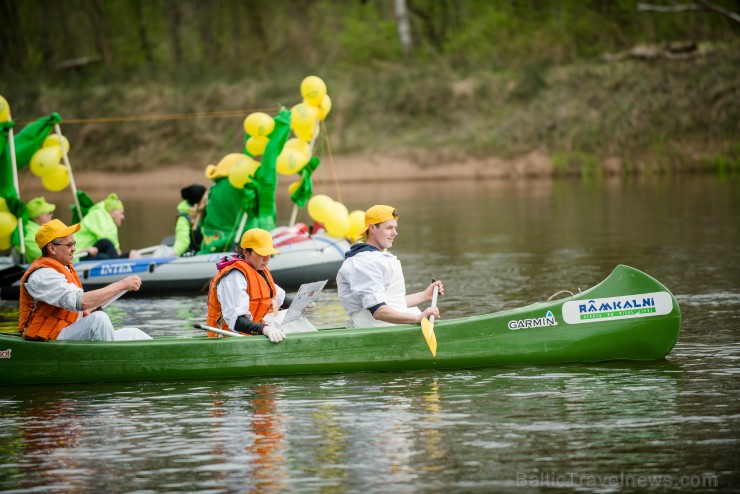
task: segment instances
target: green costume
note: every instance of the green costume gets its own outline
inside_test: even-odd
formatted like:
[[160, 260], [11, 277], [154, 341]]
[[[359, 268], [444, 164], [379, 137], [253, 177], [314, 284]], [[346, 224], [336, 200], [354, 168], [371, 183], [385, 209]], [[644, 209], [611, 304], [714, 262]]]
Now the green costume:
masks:
[[118, 251], [120, 251], [120, 247], [118, 235], [118, 227], [106, 208], [106, 201], [101, 201], [93, 206], [82, 220], [80, 230], [74, 236], [77, 243], [77, 250], [82, 251], [90, 247], [94, 246], [96, 242], [102, 239], [106, 239], [110, 240]]
[[35, 260], [41, 256], [41, 250], [35, 242], [35, 236], [42, 226], [31, 220], [24, 220], [23, 224], [24, 226], [24, 234], [25, 256], [26, 262], [30, 264]]
[[260, 165], [251, 181], [245, 184], [244, 188], [238, 189], [231, 185], [225, 173], [219, 173], [211, 178], [216, 182], [210, 187], [204, 222], [202, 226], [203, 240], [199, 253], [225, 252], [231, 249], [239, 232], [240, 222], [245, 213], [247, 218], [241, 233], [252, 228], [261, 228], [269, 231], [275, 228], [276, 222], [275, 200], [277, 185], [276, 161], [290, 133], [290, 111], [282, 109], [274, 118], [275, 127], [269, 138], [269, 142], [262, 157]]
[[[241, 232], [254, 228], [259, 228], [269, 231], [276, 227], [276, 213], [275, 204], [277, 181], [276, 161], [290, 135], [291, 112], [282, 108], [274, 118], [275, 126], [269, 137], [269, 141], [260, 161], [261, 163], [251, 180], [240, 189], [233, 187], [227, 177], [227, 172], [222, 170], [210, 176], [216, 183], [210, 187], [205, 219], [202, 225], [203, 241], [199, 253], [223, 252], [231, 249], [236, 240], [243, 215], [247, 218]], [[302, 182], [291, 198], [299, 207], [304, 207], [312, 194], [311, 175], [319, 165], [319, 158], [313, 157], [301, 172]]]

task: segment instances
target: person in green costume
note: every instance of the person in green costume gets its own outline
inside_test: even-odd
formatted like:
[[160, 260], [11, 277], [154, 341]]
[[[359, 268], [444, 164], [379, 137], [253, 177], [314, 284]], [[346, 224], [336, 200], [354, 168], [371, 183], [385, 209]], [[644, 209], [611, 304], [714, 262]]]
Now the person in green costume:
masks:
[[[26, 205], [28, 215], [28, 219], [23, 219], [24, 232], [25, 260], [29, 264], [41, 256], [41, 251], [35, 241], [35, 235], [40, 229], [42, 225], [48, 222], [53, 218], [56, 205], [47, 202], [44, 197], [37, 197], [28, 201]], [[91, 246], [87, 251], [78, 249], [79, 252], [90, 252], [92, 249], [96, 254], [98, 250]]]
[[210, 165], [206, 168], [206, 177], [215, 182], [209, 189], [205, 218], [202, 224], [203, 240], [199, 254], [231, 251], [242, 233], [253, 228], [259, 228], [269, 231], [276, 227], [276, 219], [275, 198], [277, 187], [276, 161], [290, 133], [290, 111], [281, 109], [274, 118], [275, 128], [269, 136], [269, 141], [260, 160], [260, 165], [251, 179], [243, 188], [236, 188], [229, 182], [228, 177], [230, 167], [221, 162], [218, 166]]
[[103, 259], [112, 259], [124, 257], [137, 258], [142, 257], [136, 249], [125, 253], [121, 252], [118, 235], [118, 229], [125, 218], [123, 204], [116, 194], [112, 193], [104, 200], [97, 203], [90, 209], [81, 222], [81, 229], [74, 235], [78, 250], [83, 250], [94, 248], [98, 250], [87, 258], [92, 260]]

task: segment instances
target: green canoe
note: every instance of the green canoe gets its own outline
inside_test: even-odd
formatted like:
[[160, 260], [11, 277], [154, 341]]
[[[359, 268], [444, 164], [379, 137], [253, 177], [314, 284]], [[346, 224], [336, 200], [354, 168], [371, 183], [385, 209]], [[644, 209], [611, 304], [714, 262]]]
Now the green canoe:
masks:
[[434, 328], [438, 345], [436, 357], [432, 355], [419, 326], [409, 325], [362, 329], [336, 329], [290, 334], [281, 344], [273, 344], [263, 337], [232, 338], [166, 337], [152, 340], [123, 342], [32, 342], [13, 335], [0, 335], [0, 385], [148, 380], [170, 380], [370, 371], [394, 371], [436, 369], [456, 369], [515, 364], [540, 364], [618, 360], [653, 360], [662, 358], [670, 352], [679, 337], [681, 322], [680, 310], [674, 297], [662, 284], [639, 270], [621, 264], [600, 284], [575, 296], [486, 315], [437, 321]]

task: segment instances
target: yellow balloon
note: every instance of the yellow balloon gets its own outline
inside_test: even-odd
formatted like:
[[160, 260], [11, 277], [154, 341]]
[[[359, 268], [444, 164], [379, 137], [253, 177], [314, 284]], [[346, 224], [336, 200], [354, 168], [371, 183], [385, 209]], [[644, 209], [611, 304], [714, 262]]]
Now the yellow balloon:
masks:
[[55, 146], [53, 147], [43, 147], [37, 150], [33, 155], [31, 159], [30, 166], [32, 173], [40, 177], [44, 177], [58, 166], [62, 157], [62, 150], [60, 146]]
[[10, 106], [7, 101], [4, 97], [0, 96], [0, 122], [6, 122], [10, 120]]
[[4, 197], [0, 197], [0, 212], [10, 212], [6, 201]]
[[288, 149], [293, 149], [301, 153], [308, 155], [310, 150], [309, 146], [307, 142], [301, 139], [297, 138], [292, 138], [287, 140], [283, 147], [283, 150]]
[[332, 103], [331, 99], [329, 95], [325, 95], [319, 107], [319, 111], [318, 116], [319, 120], [323, 121], [330, 112], [332, 107]]
[[304, 180], [299, 180], [290, 184], [288, 188], [288, 192], [291, 197], [301, 185], [303, 181]]
[[349, 215], [349, 220], [350, 226], [349, 230], [350, 234], [353, 238], [357, 238], [364, 232], [365, 226], [365, 215], [364, 211], [360, 210], [353, 210]]
[[242, 153], [229, 153], [221, 159], [216, 166], [208, 165], [205, 172], [208, 179], [215, 180], [225, 177], [228, 177], [231, 167], [236, 163], [246, 157], [246, 155]]
[[9, 236], [3, 236], [5, 237], [0, 237], [0, 251], [2, 251], [7, 250], [11, 248], [11, 237]]
[[286, 175], [290, 175], [298, 173], [305, 167], [309, 160], [308, 155], [289, 148], [290, 149], [284, 149], [277, 158], [276, 163], [276, 169], [279, 174]]
[[301, 140], [307, 143], [311, 141], [313, 138], [314, 131], [313, 127], [296, 126], [298, 127], [292, 128], [293, 132], [299, 140]]
[[255, 112], [246, 117], [243, 124], [245, 132], [251, 136], [268, 136], [274, 130], [275, 122], [270, 116], [262, 112]]
[[307, 209], [310, 217], [317, 222], [325, 222], [333, 209], [333, 205], [334, 201], [328, 195], [319, 194], [314, 196], [307, 202]]
[[347, 209], [344, 205], [338, 202], [334, 202], [330, 213], [325, 223], [326, 230], [330, 235], [341, 238], [346, 236], [349, 234], [350, 226], [349, 217]]
[[[60, 141], [58, 136], [55, 132], [54, 134], [49, 134], [43, 142], [42, 147], [47, 147], [60, 146]], [[65, 153], [69, 154], [70, 147], [70, 143], [66, 137], [62, 135], [61, 139], [62, 147]]]
[[240, 190], [246, 183], [251, 182], [251, 178], [261, 164], [251, 158], [242, 155], [243, 159], [234, 164], [229, 171], [228, 175], [228, 179], [231, 185]]
[[301, 82], [300, 89], [301, 94], [303, 97], [310, 105], [317, 106], [321, 104], [323, 98], [327, 93], [327, 89], [326, 85], [322, 79], [316, 76], [308, 76]]
[[0, 237], [7, 236], [11, 235], [18, 225], [16, 216], [9, 212], [0, 212]]
[[291, 129], [298, 127], [309, 127], [312, 129], [318, 118], [318, 108], [314, 106], [308, 105], [300, 102], [291, 109]]
[[[48, 191], [61, 191], [69, 185], [70, 181], [67, 168], [63, 165], [59, 164], [56, 167], [42, 177], [42, 184]], [[50, 150], [55, 148], [46, 148]], [[60, 153], [61, 152], [60, 148], [58, 148]]]
[[269, 141], [269, 138], [265, 136], [251, 136], [247, 141], [245, 146], [247, 151], [253, 156], [259, 156], [263, 155], [266, 147]]

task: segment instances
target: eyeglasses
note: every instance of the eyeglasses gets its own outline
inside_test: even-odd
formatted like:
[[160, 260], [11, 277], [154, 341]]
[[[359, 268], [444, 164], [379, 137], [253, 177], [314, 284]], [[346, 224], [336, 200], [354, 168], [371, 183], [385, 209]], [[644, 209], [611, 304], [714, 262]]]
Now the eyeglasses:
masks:
[[399, 217], [397, 209], [393, 209], [392, 213], [391, 213], [393, 218], [397, 220], [398, 220], [398, 216]]
[[58, 246], [68, 247], [70, 248], [75, 247], [76, 243], [76, 241], [72, 241], [74, 242], [64, 243], [56, 243], [52, 242], [52, 244]]

